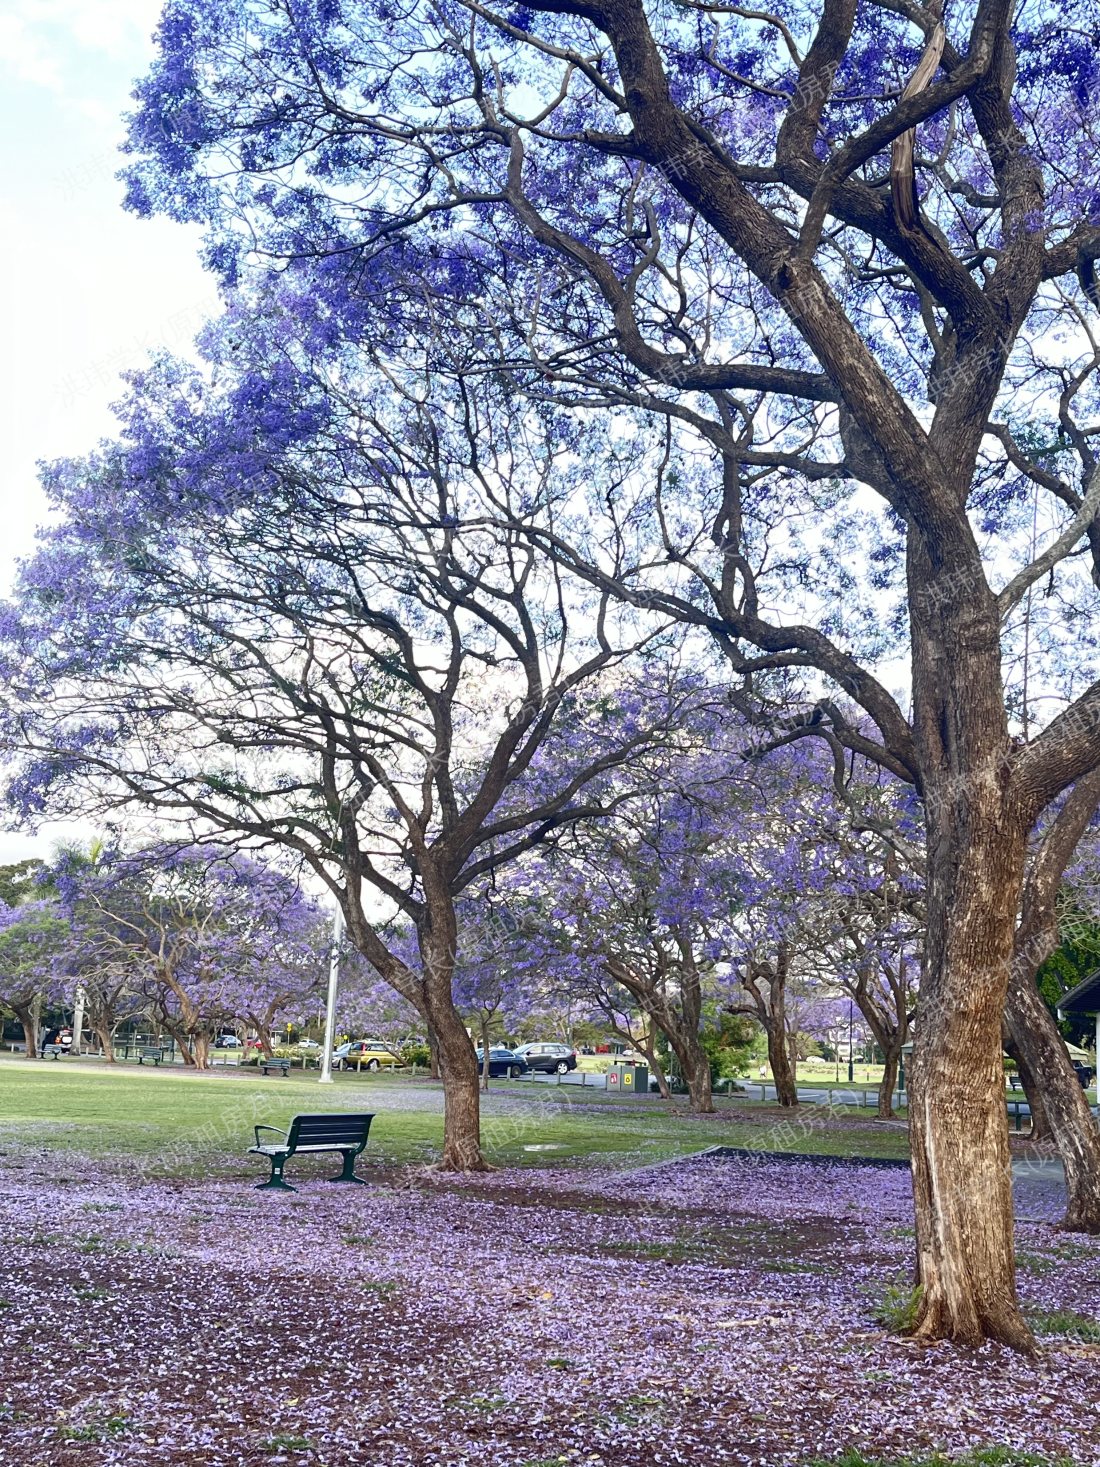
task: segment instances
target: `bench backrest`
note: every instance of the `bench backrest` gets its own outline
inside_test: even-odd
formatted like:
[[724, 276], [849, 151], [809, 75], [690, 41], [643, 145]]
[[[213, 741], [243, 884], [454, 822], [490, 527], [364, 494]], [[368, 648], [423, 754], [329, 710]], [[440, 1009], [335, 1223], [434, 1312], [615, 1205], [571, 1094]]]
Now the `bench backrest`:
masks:
[[352, 1113], [309, 1114], [294, 1116], [287, 1135], [287, 1144], [292, 1149], [314, 1146], [345, 1146], [352, 1147], [365, 1146], [373, 1117], [373, 1113], [356, 1112]]

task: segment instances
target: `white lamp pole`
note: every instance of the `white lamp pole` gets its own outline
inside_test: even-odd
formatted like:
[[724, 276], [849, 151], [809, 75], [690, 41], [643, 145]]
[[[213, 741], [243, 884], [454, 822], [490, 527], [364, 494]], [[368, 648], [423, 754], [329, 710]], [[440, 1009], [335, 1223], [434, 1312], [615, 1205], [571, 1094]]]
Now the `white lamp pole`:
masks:
[[339, 977], [341, 944], [343, 935], [343, 911], [338, 901], [334, 914], [323, 1043], [324, 1047], [319, 1083], [333, 1083], [332, 1066], [332, 1056], [335, 1031], [335, 1010]]
[[74, 1015], [72, 1029], [71, 1053], [78, 1057], [81, 1051], [86, 992], [82, 984], [78, 984], [75, 991], [74, 1008]]

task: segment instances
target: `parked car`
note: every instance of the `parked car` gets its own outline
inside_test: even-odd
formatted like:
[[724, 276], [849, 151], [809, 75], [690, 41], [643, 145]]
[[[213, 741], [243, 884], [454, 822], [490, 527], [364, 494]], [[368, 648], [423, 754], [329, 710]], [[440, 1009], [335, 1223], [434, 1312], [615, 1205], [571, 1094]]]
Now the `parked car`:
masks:
[[322, 1047], [319, 1042], [310, 1038], [300, 1038], [297, 1044], [297, 1048], [301, 1051], [313, 1051], [320, 1050]]
[[[529, 1071], [530, 1067], [523, 1055], [503, 1047], [492, 1047], [489, 1052], [489, 1072], [491, 1077], [505, 1077], [516, 1078]], [[483, 1065], [484, 1051], [480, 1047], [477, 1051], [479, 1071]]]
[[376, 1072], [383, 1067], [402, 1067], [405, 1060], [382, 1040], [376, 1038], [350, 1042], [340, 1046], [334, 1051], [333, 1060], [338, 1068], [347, 1069], [365, 1069]]
[[244, 1047], [241, 1041], [236, 1034], [230, 1033], [222, 1033], [216, 1036], [214, 1043], [215, 1048], [220, 1049], [232, 1049]]
[[565, 1074], [577, 1067], [577, 1054], [570, 1046], [555, 1042], [532, 1042], [518, 1047], [514, 1053], [525, 1059], [530, 1069], [538, 1072]]

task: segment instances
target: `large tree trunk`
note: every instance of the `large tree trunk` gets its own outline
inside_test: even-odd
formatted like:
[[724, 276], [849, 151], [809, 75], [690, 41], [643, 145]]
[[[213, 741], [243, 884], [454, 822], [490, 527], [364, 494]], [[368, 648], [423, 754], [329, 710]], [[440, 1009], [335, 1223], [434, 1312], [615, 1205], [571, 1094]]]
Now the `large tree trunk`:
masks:
[[[1015, 1063], [1020, 1084], [1028, 1103], [1031, 1122], [1028, 1139], [1039, 1142], [1052, 1141], [1052, 1132], [1041, 1086], [1024, 1053], [1013, 1037], [1006, 1013], [1006, 1020], [1003, 1044], [1005, 1051]], [[1012, 1005], [1012, 993], [1010, 985], [1009, 1004]]]
[[1012, 754], [1001, 668], [1000, 615], [963, 509], [968, 467], [922, 530], [910, 528], [907, 566], [912, 644], [914, 732], [923, 785], [927, 846], [927, 932], [910, 1079], [909, 1125], [914, 1197], [919, 1304], [914, 1333], [919, 1339], [949, 1339], [974, 1347], [991, 1338], [1031, 1354], [1035, 1346], [1016, 1297], [1010, 1157], [1005, 1105], [1002, 1030], [1017, 916], [1022, 895], [1030, 815], [1012, 783]]
[[1032, 978], [1018, 962], [1013, 969], [1006, 1015], [1014, 1042], [1031, 1075], [1033, 1090], [1042, 1096], [1042, 1105], [1065, 1172], [1068, 1207], [1062, 1224], [1067, 1230], [1100, 1233], [1100, 1132], [1072, 1066], [1064, 1042]]
[[[648, 1000], [647, 1016], [652, 1024], [663, 1032], [677, 1060], [683, 1080], [688, 1090], [690, 1110], [702, 1114], [714, 1113], [714, 1106], [712, 1092], [710, 1062], [703, 1047], [698, 1029], [691, 1027], [691, 1017], [683, 1017], [662, 1004]], [[647, 1002], [640, 1000], [645, 1008]]]
[[91, 1026], [100, 1043], [103, 1056], [106, 1063], [112, 1064], [117, 1062], [113, 1042], [112, 1025], [108, 1022], [94, 1018], [91, 1022]]
[[1019, 1056], [1021, 1078], [1027, 1080], [1029, 1102], [1039, 1101], [1065, 1169], [1068, 1208], [1062, 1226], [1075, 1231], [1100, 1232], [1100, 1135], [1071, 1064], [1068, 1052], [1035, 982], [1036, 971], [1058, 944], [1056, 900], [1063, 873], [1100, 803], [1100, 772], [1098, 768], [1076, 781], [1054, 820], [1049, 824], [1029, 864], [1015, 940], [1005, 1019], [1010, 1038]]
[[781, 1020], [777, 1025], [774, 1021], [767, 1026], [768, 1056], [779, 1105], [785, 1107], [794, 1107], [799, 1104], [797, 1092], [796, 1074], [791, 1065], [785, 1023]]
[[480, 1079], [476, 1052], [465, 1025], [454, 1004], [452, 985], [455, 953], [458, 948], [457, 926], [452, 901], [437, 896], [432, 921], [426, 919], [418, 934], [423, 970], [422, 984], [407, 993], [423, 1016], [437, 1053], [444, 1094], [444, 1142], [440, 1165], [444, 1170], [479, 1171], [491, 1169], [482, 1154], [480, 1140]]
[[480, 1148], [480, 1118], [479, 1073], [475, 1050], [460, 1017], [451, 1004], [449, 1013], [439, 1011], [444, 1006], [436, 1001], [432, 1022], [437, 1041], [444, 1094], [444, 1141], [441, 1164], [444, 1170], [467, 1171], [489, 1169]]
[[885, 1063], [883, 1077], [878, 1089], [878, 1102], [877, 1115], [880, 1120], [892, 1119], [895, 1113], [892, 1102], [898, 1076], [899, 1064], [899, 1051], [884, 1050]]
[[33, 1004], [25, 1005], [13, 1001], [9, 1005], [24, 1030], [25, 1058], [33, 1060], [37, 1058], [39, 1038], [39, 1028], [36, 1011]]
[[710, 1062], [696, 1034], [693, 1042], [686, 1044], [683, 1055], [679, 1056], [688, 1090], [691, 1111], [701, 1114], [714, 1113]]
[[170, 1021], [166, 1018], [163, 1022], [163, 1028], [173, 1040], [179, 1050], [185, 1068], [198, 1069], [195, 1053], [192, 1044], [192, 1037], [186, 1029], [179, 1024]]
[[920, 1300], [916, 1336], [977, 1345], [988, 1337], [1029, 1352], [1034, 1346], [1016, 1298], [1011, 1180], [1001, 1038], [1016, 913], [1023, 882], [1024, 836], [1010, 826], [994, 773], [980, 770], [942, 797], [929, 799], [928, 942], [917, 1024], [909, 1110]]
[[702, 1115], [714, 1112], [710, 1062], [703, 1046], [700, 1033], [703, 1017], [702, 975], [699, 971], [692, 945], [687, 938], [678, 935], [677, 942], [680, 958], [680, 1016], [673, 1011], [669, 1017], [674, 1021], [679, 1016], [680, 1023], [671, 1022], [666, 1032], [680, 1062], [688, 1092], [691, 1110]]

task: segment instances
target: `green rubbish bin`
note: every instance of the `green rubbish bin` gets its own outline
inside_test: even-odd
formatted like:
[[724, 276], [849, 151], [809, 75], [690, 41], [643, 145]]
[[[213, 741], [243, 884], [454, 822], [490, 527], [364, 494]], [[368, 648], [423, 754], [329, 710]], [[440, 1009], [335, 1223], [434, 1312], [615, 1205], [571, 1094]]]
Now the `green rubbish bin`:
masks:
[[636, 1094], [647, 1095], [649, 1090], [649, 1069], [647, 1064], [626, 1062], [617, 1062], [610, 1067], [607, 1076], [607, 1093], [632, 1095]]

